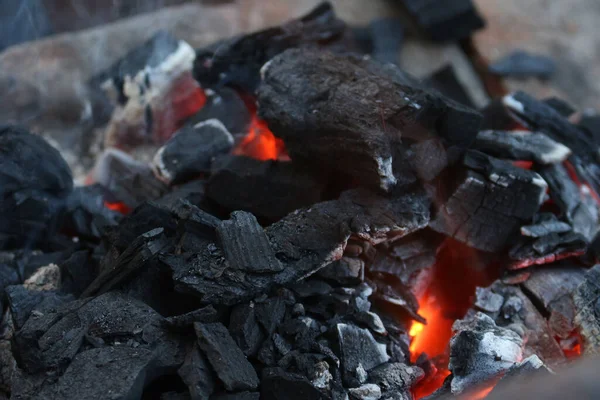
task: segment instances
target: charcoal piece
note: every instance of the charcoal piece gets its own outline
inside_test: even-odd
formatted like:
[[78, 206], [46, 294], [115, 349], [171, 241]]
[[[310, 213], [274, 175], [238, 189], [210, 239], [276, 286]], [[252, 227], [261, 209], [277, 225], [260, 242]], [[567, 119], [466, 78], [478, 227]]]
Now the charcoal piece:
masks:
[[205, 303], [233, 305], [267, 292], [272, 288], [291, 284], [314, 273], [342, 256], [345, 245], [352, 232], [361, 239], [376, 243], [399, 238], [425, 227], [429, 220], [429, 201], [423, 193], [407, 193], [386, 198], [360, 189], [343, 193], [338, 200], [318, 203], [307, 209], [302, 209], [269, 226], [265, 231], [277, 258], [285, 268], [276, 274], [255, 274], [248, 271], [233, 270], [225, 261], [222, 251], [214, 244], [207, 245], [200, 253], [188, 255], [161, 255], [160, 260], [171, 268], [176, 290], [200, 296]]
[[30, 373], [34, 373], [62, 366], [67, 366], [80, 349], [86, 334], [95, 341], [101, 340], [108, 344], [125, 341], [138, 349], [147, 349], [155, 352], [154, 363], [155, 368], [170, 368], [180, 365], [183, 361], [184, 353], [180, 347], [182, 343], [167, 332], [163, 326], [164, 320], [159, 314], [143, 303], [115, 292], [110, 292], [89, 300], [77, 300], [56, 308], [32, 314], [20, 330], [15, 333], [14, 341], [15, 351], [20, 366]]
[[180, 199], [170, 207], [172, 214], [179, 219], [178, 224], [178, 229], [180, 233], [183, 231], [192, 233], [196, 236], [212, 240], [216, 239], [216, 230], [222, 221], [216, 217], [195, 206], [186, 200]]
[[325, 282], [320, 280], [314, 279], [302, 281], [294, 285], [292, 289], [298, 297], [303, 298], [311, 297], [324, 296], [328, 294], [333, 290], [332, 286]]
[[497, 326], [493, 320], [485, 314], [477, 313], [472, 319], [468, 319], [456, 321], [453, 326], [454, 335], [450, 342], [450, 361], [448, 367], [453, 375], [451, 386], [453, 394], [461, 393], [466, 389], [486, 381], [509, 369], [515, 363], [522, 359], [523, 351], [523, 340], [518, 334], [511, 330]]
[[[575, 306], [571, 294], [569, 294], [558, 298], [551, 303], [548, 308], [550, 315], [548, 319], [548, 326], [556, 337], [565, 340], [572, 338], [572, 335], [575, 330], [574, 317], [575, 319]], [[563, 347], [563, 343], [561, 341], [561, 347]]]
[[421, 1], [417, 0], [400, 0], [403, 5], [408, 11], [416, 23], [432, 41], [443, 42], [456, 41], [462, 39], [467, 39], [471, 34], [485, 26], [485, 23], [471, 0], [460, 0], [454, 1], [450, 4], [440, 0]]
[[250, 364], [225, 327], [219, 323], [195, 323], [194, 326], [198, 340], [198, 345], [208, 359], [220, 380], [221, 380], [228, 391], [240, 391], [256, 389], [258, 387], [259, 381], [253, 366]]
[[413, 144], [410, 146], [414, 156], [412, 160], [413, 168], [414, 170], [421, 179], [428, 182], [431, 181], [441, 173], [448, 165], [448, 158], [443, 143], [439, 140], [432, 139]]
[[380, 306], [385, 306], [398, 312], [402, 315], [408, 315], [413, 319], [422, 323], [427, 321], [418, 314], [419, 303], [410, 288], [403, 283], [400, 277], [388, 273], [378, 272], [370, 273], [369, 285], [376, 289], [373, 298], [378, 301]]
[[155, 201], [156, 204], [167, 209], [169, 209], [176, 205], [179, 201], [183, 200], [188, 202], [193, 205], [197, 205], [201, 203], [204, 197], [206, 182], [202, 180], [195, 180], [188, 183], [172, 188], [170, 192], [164, 195]]
[[186, 385], [188, 387], [191, 400], [199, 400], [208, 399], [210, 395], [214, 392], [215, 382], [215, 377], [213, 371], [205, 357], [199, 350], [195, 343], [186, 356], [184, 363], [178, 370], [178, 374]]
[[236, 211], [231, 214], [230, 219], [222, 222], [216, 229], [218, 238], [223, 250], [226, 259], [232, 269], [245, 272], [254, 273], [275, 273], [280, 272], [285, 268], [276, 257], [266, 234], [253, 215], [249, 213], [241, 211]]
[[502, 250], [524, 221], [530, 220], [539, 209], [548, 185], [537, 173], [515, 167], [511, 164], [474, 151], [468, 151], [464, 160], [465, 169], [458, 173], [456, 184], [449, 197], [442, 203], [437, 216], [430, 225], [433, 230], [446, 234], [479, 250], [494, 252]]
[[324, 186], [308, 172], [289, 162], [270, 161], [262, 161], [247, 157], [231, 155], [219, 158], [214, 163], [211, 177], [208, 183], [207, 196], [219, 205], [230, 210], [244, 210], [271, 221], [278, 220], [294, 210], [314, 204], [320, 201]]
[[213, 119], [219, 120], [232, 135], [246, 134], [252, 117], [249, 108], [242, 97], [233, 89], [223, 87], [215, 90], [207, 89], [204, 91], [207, 97], [204, 106], [195, 114], [187, 120], [187, 125], [194, 126], [197, 124]]
[[578, 111], [568, 102], [560, 98], [556, 97], [551, 97], [543, 100], [544, 103], [552, 108], [559, 113], [562, 117], [568, 118]]
[[[479, 114], [436, 93], [430, 93], [400, 82], [390, 70], [394, 67], [387, 63], [387, 69], [376, 65], [373, 61], [352, 56], [338, 56], [330, 53], [291, 49], [277, 56], [262, 69], [263, 81], [258, 92], [259, 114], [268, 124], [273, 133], [284, 140], [288, 153], [294, 162], [308, 163], [323, 170], [354, 178], [363, 185], [389, 191], [396, 185], [397, 180], [393, 173], [394, 150], [410, 141], [422, 141], [438, 135], [447, 146], [467, 147], [475, 137], [481, 121]], [[364, 93], [374, 93], [370, 97]]]
[[356, 400], [379, 400], [382, 394], [381, 389], [378, 385], [372, 384], [365, 384], [356, 388], [352, 388], [348, 389], [348, 393], [351, 399]]
[[113, 148], [109, 148], [102, 153], [98, 158], [91, 174], [90, 179], [95, 183], [101, 185], [113, 195], [119, 202], [123, 203], [129, 208], [134, 208], [145, 201], [154, 200], [159, 198], [167, 192], [168, 186], [155, 177], [149, 165], [136, 160], [131, 156], [124, 152]]
[[518, 382], [525, 383], [528, 385], [532, 382], [532, 379], [536, 379], [544, 376], [549, 377], [553, 375], [553, 374], [538, 356], [533, 355], [516, 364], [511, 367], [494, 387], [491, 394], [495, 394], [500, 393], [508, 387]]
[[575, 266], [553, 266], [545, 268], [539, 268], [535, 270], [527, 281], [522, 285], [529, 295], [534, 298], [539, 304], [548, 309], [553, 302], [566, 295], [570, 296], [573, 291], [585, 280], [585, 269]]
[[8, 286], [5, 290], [5, 295], [7, 299], [12, 320], [16, 330], [21, 329], [31, 314], [35, 310], [45, 310], [49, 311], [75, 299], [71, 295], [58, 293], [54, 290], [38, 290], [28, 289], [23, 285], [16, 285], [14, 286]]
[[372, 48], [370, 53], [374, 59], [382, 63], [391, 63], [398, 64], [400, 49], [404, 40], [404, 27], [401, 19], [397, 18], [383, 18], [372, 21], [369, 25], [370, 39]]
[[570, 177], [565, 167], [561, 165], [554, 165], [550, 166], [547, 166], [539, 170], [539, 173], [548, 184], [550, 190], [549, 193], [550, 197], [557, 205], [565, 216], [570, 219], [574, 215], [575, 211], [579, 205], [581, 200], [579, 189], [575, 182]]
[[560, 143], [555, 141], [543, 133], [538, 132], [520, 131], [509, 131], [485, 130], [479, 132], [474, 144], [474, 148], [490, 155], [501, 158], [506, 159], [522, 161], [533, 161], [540, 164], [556, 164], [564, 161], [571, 155], [571, 150], [567, 147]]
[[362, 311], [353, 314], [351, 318], [358, 323], [366, 326], [373, 332], [382, 335], [388, 334], [378, 314], [368, 311]]
[[30, 248], [47, 243], [60, 226], [60, 219], [66, 200], [73, 188], [73, 181], [69, 167], [58, 151], [45, 141], [41, 136], [32, 134], [22, 128], [8, 125], [0, 125], [0, 196], [3, 200], [0, 205], [0, 250], [12, 247], [20, 247], [26, 244]]
[[170, 185], [175, 185], [209, 173], [213, 157], [229, 152], [233, 146], [234, 138], [220, 120], [211, 119], [192, 126], [186, 126], [175, 133], [157, 152], [152, 163], [153, 170], [157, 178]]
[[554, 73], [556, 69], [556, 62], [550, 57], [529, 53], [523, 50], [515, 50], [489, 65], [489, 71], [494, 74], [504, 77], [519, 78], [519, 79], [533, 77], [544, 79], [549, 79]]
[[473, 101], [464, 86], [459, 79], [452, 64], [447, 64], [427, 77], [424, 82], [425, 85], [434, 89], [453, 100], [468, 107], [475, 108]]
[[386, 345], [377, 342], [369, 331], [350, 324], [338, 323], [336, 327], [341, 356], [341, 364], [344, 375], [344, 381], [351, 386], [356, 386], [360, 384], [357, 378], [357, 369], [360, 367], [368, 371], [388, 361], [389, 357], [386, 351]]
[[317, 272], [317, 276], [327, 281], [334, 282], [340, 285], [349, 285], [356, 284], [364, 280], [365, 263], [361, 258], [343, 257], [339, 260], [335, 261], [326, 267]]
[[301, 47], [332, 47], [339, 43], [345, 31], [345, 24], [337, 18], [331, 5], [327, 3], [322, 3], [306, 15], [298, 19], [287, 22], [279, 27], [271, 28], [262, 31], [216, 43], [208, 48], [198, 50], [194, 66], [194, 75], [203, 87], [215, 87], [228, 86], [241, 89], [247, 93], [253, 93], [260, 82], [260, 70], [263, 65], [275, 56], [289, 48]]
[[290, 353], [292, 349], [292, 346], [280, 335], [276, 333], [272, 335], [272, 339], [274, 347], [274, 348], [278, 353], [280, 356], [284, 356]]
[[91, 283], [95, 278], [98, 272], [97, 267], [98, 269], [97, 263], [90, 256], [89, 251], [85, 250], [81, 250], [73, 253], [59, 265], [61, 277], [61, 288], [63, 292], [71, 293], [77, 296], [81, 295], [84, 291]]
[[68, 232], [73, 235], [91, 240], [99, 240], [103, 233], [105, 226], [116, 226], [122, 214], [111, 210], [105, 206], [106, 189], [97, 184], [80, 187], [75, 187], [67, 199], [65, 214], [61, 229]]
[[578, 256], [585, 254], [587, 247], [587, 240], [580, 234], [571, 231], [563, 234], [552, 233], [539, 238], [532, 239], [524, 237], [520, 238], [515, 245], [513, 245], [509, 251], [509, 257], [511, 261], [508, 265], [508, 269], [516, 269], [525, 268], [532, 265], [541, 265], [550, 263], [571, 257]]
[[261, 399], [268, 400], [323, 400], [328, 397], [323, 394], [310, 383], [307, 378], [302, 375], [286, 372], [280, 368], [265, 368], [262, 373], [261, 388]]
[[422, 379], [425, 375], [423, 370], [416, 366], [411, 366], [401, 363], [386, 363], [370, 371], [369, 376], [369, 381], [374, 383], [381, 387], [383, 393], [387, 395], [388, 392], [407, 391], [411, 389], [415, 383]]
[[597, 306], [600, 293], [600, 266], [596, 265], [586, 273], [584, 283], [583, 281], [573, 293], [573, 299], [576, 313], [574, 321], [583, 339], [582, 347], [584, 355], [595, 355], [600, 353], [600, 325], [598, 317], [600, 313]]
[[245, 356], [254, 356], [257, 352], [264, 341], [266, 337], [262, 332], [256, 318], [256, 307], [253, 302], [248, 304], [241, 304], [233, 307], [230, 317], [229, 328], [229, 332]]
[[276, 366], [278, 363], [278, 358], [276, 352], [275, 346], [272, 340], [266, 340], [263, 344], [259, 350], [257, 357], [258, 361], [259, 361], [265, 366]]
[[573, 227], [573, 231], [582, 235], [588, 242], [592, 241], [599, 230], [599, 223], [600, 211], [598, 203], [588, 186], [582, 185], [584, 186], [580, 186], [580, 192], [581, 200], [579, 204], [575, 209], [573, 214], [569, 220]]
[[[146, 265], [151, 258], [155, 256], [169, 244], [168, 240], [164, 237], [164, 228], [157, 228], [145, 233], [132, 242], [130, 246], [114, 261], [108, 265], [109, 261], [104, 260], [100, 263], [105, 266], [100, 271], [97, 278], [92, 282], [82, 294], [83, 297], [88, 297], [95, 294], [102, 294], [114, 288], [123, 282]], [[110, 255], [107, 255], [106, 257], [113, 259]]]
[[284, 300], [280, 296], [276, 297], [270, 298], [263, 302], [258, 303], [255, 305], [256, 313], [256, 318], [258, 322], [265, 330], [270, 337], [273, 334], [282, 321], [286, 311]]
[[554, 233], [560, 234], [568, 232], [572, 229], [571, 225], [561, 221], [552, 213], [540, 213], [535, 216], [532, 225], [521, 226], [520, 232], [521, 230], [521, 235], [529, 237], [538, 238]]
[[260, 400], [260, 393], [256, 392], [240, 392], [238, 393], [227, 393], [219, 394], [211, 396], [210, 400]]
[[[11, 393], [16, 399], [47, 399], [52, 398], [89, 400], [108, 397], [115, 398], [141, 398], [144, 384], [147, 376], [152, 372], [151, 364], [154, 357], [152, 352], [144, 349], [122, 346], [87, 350], [77, 355], [61, 377], [54, 381], [45, 380], [41, 387], [27, 387], [27, 385], [18, 385], [17, 388], [24, 390]], [[111, 386], [106, 387], [109, 381]], [[30, 380], [25, 376], [25, 381]]]
[[219, 313], [212, 305], [208, 305], [204, 307], [184, 314], [166, 318], [166, 322], [172, 327], [178, 329], [182, 329], [192, 327], [195, 322], [200, 322], [204, 323], [215, 322], [219, 319]]
[[504, 302], [504, 298], [500, 295], [493, 292], [490, 289], [477, 287], [476, 290], [476, 299], [474, 305], [476, 308], [487, 313], [495, 313], [499, 312]]

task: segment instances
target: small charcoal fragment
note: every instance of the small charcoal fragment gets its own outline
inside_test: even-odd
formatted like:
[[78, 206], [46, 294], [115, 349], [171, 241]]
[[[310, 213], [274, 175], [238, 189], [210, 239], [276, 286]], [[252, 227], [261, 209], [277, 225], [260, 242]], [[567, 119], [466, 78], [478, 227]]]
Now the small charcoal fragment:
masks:
[[547, 166], [539, 170], [540, 174], [548, 184], [550, 197], [558, 206], [566, 217], [570, 219], [574, 215], [575, 211], [579, 205], [581, 200], [578, 186], [570, 177], [565, 167], [561, 165], [553, 165], [551, 166]]
[[251, 114], [248, 107], [240, 95], [233, 89], [224, 87], [213, 90], [211, 89], [205, 89], [206, 99], [206, 104], [195, 114], [187, 120], [187, 124], [192, 126], [213, 119], [221, 121], [225, 127], [234, 137], [242, 134], [246, 134], [251, 120]]
[[382, 394], [381, 389], [378, 385], [372, 384], [366, 384], [356, 388], [351, 388], [347, 390], [352, 400], [379, 400]]
[[248, 361], [233, 339], [230, 335], [225, 326], [219, 323], [195, 323], [194, 326], [198, 340], [199, 346], [208, 359], [213, 368], [227, 390], [234, 391], [252, 390], [258, 388], [259, 380], [253, 367]]
[[509, 257], [511, 261], [507, 268], [511, 269], [516, 269], [525, 268], [532, 265], [539, 265], [551, 263], [559, 260], [585, 254], [587, 247], [587, 240], [580, 234], [570, 231], [563, 234], [551, 233], [539, 238], [533, 238], [521, 237], [517, 242], [509, 251]]
[[478, 309], [483, 311], [487, 313], [495, 313], [499, 312], [504, 302], [504, 298], [500, 295], [493, 292], [488, 288], [484, 288], [476, 287], [476, 300], [474, 306]]
[[279, 296], [270, 298], [263, 302], [258, 303], [255, 305], [256, 309], [256, 316], [257, 320], [267, 333], [268, 335], [272, 335], [281, 323], [284, 317], [286, 310], [284, 299]]
[[206, 399], [214, 392], [215, 380], [214, 373], [205, 357], [199, 350], [195, 343], [186, 356], [184, 363], [178, 370], [178, 374], [186, 385], [188, 387], [192, 400], [201, 399]]
[[521, 161], [533, 161], [540, 164], [552, 164], [559, 163], [567, 159], [571, 155], [571, 150], [562, 144], [555, 141], [542, 133], [525, 131], [507, 131], [487, 130], [478, 132], [476, 140], [474, 144], [474, 148], [493, 156], [506, 159]]
[[166, 144], [158, 150], [153, 160], [152, 167], [157, 178], [168, 184], [179, 184], [189, 180], [209, 173], [213, 157], [229, 152], [233, 146], [234, 139], [232, 135], [219, 120], [211, 119], [192, 126], [185, 127], [176, 132]]
[[488, 69], [491, 73], [505, 77], [522, 78], [536, 77], [542, 79], [549, 79], [554, 73], [556, 69], [556, 64], [554, 59], [546, 56], [534, 54], [521, 50], [516, 50], [492, 63]]
[[410, 366], [400, 363], [386, 363], [372, 370], [369, 374], [369, 381], [374, 383], [381, 387], [382, 391], [386, 395], [390, 392], [405, 392], [410, 390], [415, 383], [422, 379], [425, 375], [424, 371], [417, 366]]
[[254, 356], [265, 339], [265, 337], [256, 319], [256, 307], [254, 303], [247, 304], [241, 304], [234, 307], [231, 312], [229, 326], [229, 331], [243, 353], [247, 356]]
[[485, 23], [475, 6], [471, 0], [455, 0], [450, 3], [440, 0], [427, 1], [425, 2], [418, 0], [397, 0], [404, 5], [411, 15], [413, 19], [429, 38], [435, 41], [442, 42], [446, 42], [455, 41], [468, 38], [472, 33], [484, 27]]
[[572, 229], [571, 225], [561, 221], [553, 214], [549, 213], [540, 213], [534, 217], [533, 224], [524, 226], [521, 227], [521, 235], [529, 237], [538, 238], [554, 233], [560, 234], [568, 232]]
[[471, 319], [460, 320], [455, 322], [453, 327], [454, 335], [450, 342], [450, 356], [449, 369], [453, 375], [451, 386], [453, 394], [461, 393], [468, 388], [484, 382], [507, 370], [515, 363], [522, 359], [523, 351], [523, 339], [512, 330], [496, 326], [495, 322], [485, 314], [478, 313]]
[[344, 379], [350, 386], [355, 386], [360, 383], [356, 376], [357, 368], [361, 367], [365, 370], [368, 371], [388, 361], [389, 357], [386, 351], [386, 346], [376, 341], [369, 330], [359, 328], [353, 325], [342, 323], [337, 323], [336, 328], [341, 354], [341, 362], [344, 375]]
[[323, 394], [310, 383], [307, 378], [302, 375], [286, 372], [279, 368], [265, 368], [262, 373], [261, 388], [261, 399], [268, 400], [325, 400], [327, 397]]

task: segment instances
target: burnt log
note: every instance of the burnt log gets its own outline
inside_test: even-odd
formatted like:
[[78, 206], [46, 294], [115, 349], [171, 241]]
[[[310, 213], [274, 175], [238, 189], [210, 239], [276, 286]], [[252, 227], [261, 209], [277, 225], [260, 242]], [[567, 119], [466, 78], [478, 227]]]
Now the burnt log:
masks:
[[288, 153], [294, 162], [303, 162], [338, 174], [351, 176], [362, 184], [385, 190], [393, 188], [397, 182], [393, 169], [395, 149], [404, 145], [439, 137], [446, 147], [465, 148], [475, 137], [482, 117], [477, 113], [436, 93], [429, 93], [418, 88], [410, 78], [389, 64], [382, 66], [368, 59], [300, 49], [291, 49], [274, 58], [262, 69], [263, 81], [259, 89], [259, 114], [268, 124], [273, 133], [284, 140]]
[[203, 87], [215, 87], [228, 86], [241, 89], [247, 93], [253, 93], [260, 82], [260, 69], [265, 63], [278, 54], [290, 48], [301, 47], [334, 47], [342, 40], [346, 28], [344, 23], [337, 18], [331, 5], [327, 3], [323, 3], [301, 18], [290, 21], [278, 27], [268, 29], [247, 35], [230, 39], [216, 43], [207, 48], [197, 50], [194, 65], [194, 77], [200, 82]]

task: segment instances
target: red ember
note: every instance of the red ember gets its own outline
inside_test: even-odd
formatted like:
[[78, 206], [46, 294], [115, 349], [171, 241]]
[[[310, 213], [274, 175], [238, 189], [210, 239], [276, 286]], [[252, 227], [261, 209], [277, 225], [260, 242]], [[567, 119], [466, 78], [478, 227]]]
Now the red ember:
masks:
[[283, 141], [275, 137], [268, 127], [265, 121], [261, 120], [254, 113], [247, 134], [233, 150], [233, 154], [238, 155], [243, 155], [260, 160], [282, 160], [288, 158]]
[[132, 211], [131, 210], [128, 206], [121, 202], [111, 202], [105, 201], [104, 204], [105, 207], [113, 211], [115, 211], [125, 215], [126, 214], [127, 214]]

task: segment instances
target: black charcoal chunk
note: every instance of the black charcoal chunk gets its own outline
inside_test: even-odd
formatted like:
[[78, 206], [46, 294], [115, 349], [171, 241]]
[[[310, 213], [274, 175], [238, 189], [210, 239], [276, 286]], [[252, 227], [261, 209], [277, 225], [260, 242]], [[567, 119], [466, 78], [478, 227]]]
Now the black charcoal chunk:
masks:
[[29, 289], [24, 285], [8, 286], [5, 290], [5, 295], [8, 301], [9, 309], [15, 329], [18, 330], [22, 328], [31, 314], [36, 309], [38, 313], [40, 310], [49, 311], [58, 308], [66, 303], [74, 300], [73, 295], [57, 293], [55, 290], [39, 290]]
[[459, 171], [456, 185], [447, 199], [443, 200], [436, 219], [429, 225], [433, 230], [446, 234], [479, 250], [495, 252], [504, 248], [523, 222], [530, 220], [540, 208], [547, 188], [546, 182], [535, 172], [518, 168], [507, 162], [495, 159], [477, 151], [469, 150], [464, 159], [465, 170]]
[[170, 209], [174, 216], [178, 218], [178, 229], [180, 234], [183, 232], [190, 232], [196, 236], [203, 238], [214, 240], [216, 237], [216, 228], [223, 222], [218, 218], [197, 207], [186, 200], [180, 199], [173, 205], [172, 205]]
[[253, 302], [248, 304], [241, 304], [233, 307], [230, 317], [229, 328], [229, 332], [239, 347], [246, 356], [254, 356], [266, 338], [261, 329], [256, 319], [256, 306]]
[[98, 271], [97, 261], [92, 258], [87, 250], [82, 250], [73, 253], [69, 257], [59, 264], [61, 276], [61, 290], [66, 293], [71, 293], [77, 296], [81, 295], [86, 288], [90, 285], [97, 275]]
[[386, 350], [386, 346], [376, 341], [369, 330], [363, 329], [353, 325], [342, 323], [337, 323], [336, 328], [341, 355], [341, 363], [345, 382], [351, 386], [356, 386], [360, 384], [357, 375], [357, 370], [362, 369], [368, 371], [388, 361], [389, 357]]
[[261, 399], [268, 400], [325, 400], [327, 397], [312, 385], [307, 378], [299, 374], [289, 373], [280, 368], [265, 368], [262, 373], [261, 388]]
[[229, 333], [226, 327], [219, 323], [211, 323], [207, 324], [199, 323], [195, 323], [194, 326], [198, 340], [199, 346], [208, 359], [220, 380], [221, 380], [228, 391], [237, 391], [252, 390], [258, 388], [259, 380], [253, 367], [239, 348]]
[[597, 306], [600, 295], [600, 265], [596, 265], [586, 273], [585, 280], [574, 292], [573, 297], [576, 312], [574, 321], [579, 330], [579, 332], [583, 339], [582, 349], [584, 355], [595, 355], [600, 354], [600, 321], [598, 317], [600, 313]]
[[523, 339], [516, 333], [509, 329], [497, 326], [489, 316], [478, 312], [473, 317], [455, 322], [453, 327], [454, 335], [450, 342], [450, 360], [448, 368], [453, 374], [451, 385], [452, 393], [456, 394], [461, 393], [468, 388], [484, 382], [507, 370], [522, 359], [523, 351]]
[[518, 269], [527, 267], [536, 264], [540, 265], [554, 262], [566, 258], [585, 254], [587, 247], [587, 240], [580, 234], [570, 231], [562, 234], [553, 233], [537, 238], [532, 238], [522, 237], [513, 245], [509, 251], [509, 257], [511, 261], [507, 268], [511, 269]]
[[376, 60], [383, 63], [392, 63], [397, 64], [399, 60], [399, 54], [404, 38], [404, 27], [401, 19], [397, 18], [382, 18], [374, 21], [369, 24], [369, 30], [371, 38], [371, 43], [372, 47], [371, 52], [372, 57]]
[[339, 43], [345, 31], [345, 24], [336, 17], [332, 6], [328, 3], [322, 3], [306, 15], [298, 19], [287, 22], [279, 27], [271, 28], [244, 36], [240, 36], [216, 43], [208, 48], [198, 50], [194, 66], [194, 76], [201, 83], [202, 87], [214, 87], [229, 86], [242, 89], [245, 93], [253, 93], [260, 82], [260, 70], [262, 66], [275, 56], [289, 48], [301, 47], [332, 47]]
[[64, 219], [61, 228], [75, 236], [92, 240], [98, 240], [104, 232], [104, 226], [116, 226], [121, 217], [121, 214], [111, 210], [105, 206], [106, 189], [98, 185], [90, 185], [81, 187], [75, 187], [67, 199]]
[[155, 201], [156, 204], [167, 209], [172, 208], [175, 204], [181, 200], [184, 200], [194, 205], [200, 204], [204, 198], [206, 182], [202, 180], [195, 180], [183, 185], [172, 188], [170, 192], [161, 197]]
[[0, 199], [0, 250], [27, 245], [31, 247], [48, 243], [60, 226], [62, 213], [66, 200], [73, 188], [73, 180], [69, 167], [58, 151], [44, 140], [41, 136], [32, 134], [22, 128], [6, 125], [0, 125]]
[[213, 164], [212, 174], [208, 182], [207, 193], [208, 198], [225, 208], [231, 210], [242, 210], [250, 212], [259, 218], [264, 218], [270, 221], [278, 220], [294, 210], [311, 205], [320, 201], [324, 186], [308, 171], [298, 167], [294, 163], [269, 160], [263, 161], [243, 156], [230, 155], [218, 158]]
[[222, 222], [217, 228], [217, 235], [227, 261], [233, 270], [246, 271], [252, 273], [276, 273], [282, 271], [284, 267], [275, 256], [275, 254], [263, 229], [252, 214], [241, 211], [236, 211], [231, 214], [230, 219]]
[[269, 336], [272, 335], [281, 323], [284, 317], [286, 310], [284, 299], [278, 296], [276, 297], [270, 298], [263, 302], [258, 303], [255, 305], [256, 309], [256, 319], [265, 330]]
[[215, 385], [215, 378], [214, 373], [205, 356], [201, 353], [196, 344], [195, 343], [186, 356], [184, 363], [178, 370], [178, 374], [181, 378], [188, 388], [192, 400], [208, 399], [211, 394], [213, 393]]
[[216, 322], [219, 318], [219, 313], [212, 305], [208, 305], [204, 307], [184, 314], [183, 314], [166, 318], [166, 322], [171, 326], [177, 329], [181, 329], [185, 328], [192, 327], [195, 322], [203, 322], [201, 323]]
[[365, 261], [359, 258], [349, 257], [342, 257], [341, 259], [334, 262], [317, 272], [317, 276], [327, 281], [335, 282], [339, 285], [350, 285], [359, 283], [364, 280]]
[[524, 226], [521, 227], [521, 235], [529, 237], [538, 238], [545, 236], [552, 233], [564, 233], [568, 232], [572, 229], [571, 225], [561, 221], [553, 214], [549, 213], [540, 213], [534, 217], [533, 224]]
[[438, 91], [449, 98], [459, 103], [472, 108], [476, 108], [472, 99], [458, 77], [452, 64], [448, 64], [433, 73], [424, 80], [424, 84], [428, 87], [430, 87]]
[[536, 77], [542, 79], [549, 79], [554, 73], [556, 69], [556, 63], [551, 57], [529, 53], [523, 50], [516, 50], [492, 63], [488, 68], [491, 73], [505, 77], [522, 78]]
[[471, 34], [485, 26], [485, 23], [471, 0], [455, 0], [450, 3], [440, 0], [431, 0], [427, 1], [413, 0], [397, 0], [401, 2], [411, 15], [413, 19], [429, 38], [438, 42], [442, 42], [455, 41], [468, 38]]
[[499, 312], [504, 303], [504, 297], [491, 291], [489, 288], [476, 287], [476, 299], [474, 305], [476, 308], [487, 313], [495, 313]]
[[187, 124], [191, 126], [213, 119], [219, 120], [234, 137], [241, 134], [246, 134], [252, 117], [249, 109], [242, 97], [233, 89], [224, 87], [214, 90], [206, 89], [205, 93], [207, 97], [205, 105], [195, 114], [187, 120]]
[[401, 363], [387, 363], [375, 368], [369, 372], [369, 381], [374, 383], [381, 387], [384, 393], [407, 391], [411, 389], [413, 385], [423, 378], [425, 374], [423, 370], [417, 366], [411, 366]]
[[555, 141], [543, 133], [524, 131], [507, 131], [487, 130], [478, 132], [476, 140], [474, 144], [474, 148], [490, 155], [501, 158], [506, 159], [522, 161], [533, 161], [540, 164], [552, 164], [559, 163], [567, 159], [571, 153], [571, 150], [562, 144]]
[[547, 166], [539, 170], [540, 174], [548, 184], [550, 197], [557, 205], [561, 210], [564, 216], [569, 219], [572, 218], [581, 201], [580, 192], [576, 183], [571, 179], [567, 170], [563, 165], [553, 165], [551, 166]]
[[277, 56], [263, 68], [263, 81], [258, 92], [259, 114], [268, 124], [273, 133], [284, 140], [288, 153], [294, 162], [308, 164], [341, 177], [351, 177], [363, 185], [389, 191], [398, 183], [393, 170], [396, 149], [411, 143], [438, 137], [448, 146], [467, 148], [474, 139], [481, 122], [481, 116], [476, 112], [436, 93], [430, 93], [397, 78], [396, 68], [388, 63], [384, 68], [371, 60], [348, 55], [340, 56], [331, 53], [292, 49]]
[[229, 152], [233, 146], [234, 138], [220, 120], [211, 119], [192, 126], [187, 126], [177, 131], [165, 145], [158, 150], [153, 160], [152, 167], [157, 178], [170, 185], [178, 184], [209, 173], [213, 158], [219, 155]]

